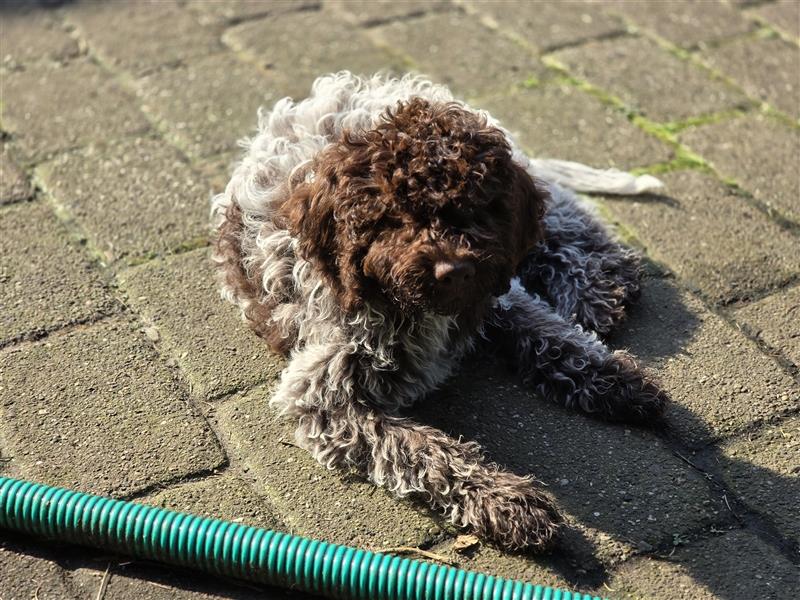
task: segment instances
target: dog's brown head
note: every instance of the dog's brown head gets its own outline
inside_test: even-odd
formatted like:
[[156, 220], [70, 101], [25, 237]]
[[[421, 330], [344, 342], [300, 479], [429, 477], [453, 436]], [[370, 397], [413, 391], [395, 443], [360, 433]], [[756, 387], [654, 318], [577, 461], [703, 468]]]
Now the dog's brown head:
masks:
[[456, 103], [434, 103], [415, 97], [383, 115], [381, 123], [370, 131], [346, 132], [340, 141], [326, 148], [315, 163], [315, 179], [298, 187], [282, 209], [291, 233], [298, 238], [301, 255], [321, 268], [346, 312], [362, 306], [364, 302], [382, 299], [406, 311], [425, 309], [444, 314], [458, 314], [478, 306], [491, 296], [504, 293], [518, 263], [540, 238], [545, 194], [522, 168], [512, 162], [509, 144], [500, 130], [487, 124], [486, 119]]

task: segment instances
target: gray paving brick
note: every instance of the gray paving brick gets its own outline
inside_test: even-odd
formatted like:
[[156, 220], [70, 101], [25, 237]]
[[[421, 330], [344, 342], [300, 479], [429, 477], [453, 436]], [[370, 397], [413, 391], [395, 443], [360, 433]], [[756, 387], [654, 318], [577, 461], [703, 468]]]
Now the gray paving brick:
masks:
[[155, 353], [124, 319], [111, 319], [90, 327], [52, 336], [40, 343], [7, 349], [0, 353], [0, 405], [2, 409], [4, 436], [23, 477], [43, 482], [95, 493], [122, 495], [220, 466], [225, 458], [216, 440], [205, 422], [189, 405], [185, 394]]
[[796, 253], [797, 240], [711, 176], [692, 171], [666, 173], [660, 177], [665, 183], [664, 196], [648, 196], [633, 198], [608, 198], [604, 202], [616, 219], [629, 226], [645, 246], [650, 257], [664, 264], [713, 302], [718, 303], [749, 299], [757, 293], [779, 287], [800, 273], [800, 258]]
[[[88, 596], [76, 592], [69, 583], [68, 574], [64, 569], [55, 562], [51, 556], [43, 557], [22, 552], [17, 544], [12, 545], [0, 538], [0, 599], [5, 600], [30, 600], [35, 598], [39, 600], [88, 600]], [[24, 549], [30, 551], [31, 547], [26, 545]]]
[[698, 4], [692, 0], [673, 0], [654, 2], [623, 0], [613, 0], [610, 4], [611, 9], [627, 18], [637, 26], [651, 31], [681, 48], [691, 48], [752, 30], [756, 26], [752, 21], [742, 16], [741, 12], [720, 2], [708, 1], [702, 3], [702, 9], [698, 9]]
[[518, 384], [518, 379], [500, 363], [483, 354], [468, 359], [458, 373], [438, 394], [416, 406], [412, 414], [418, 420], [444, 429], [454, 435], [481, 442], [489, 458], [518, 473], [528, 473], [545, 483], [556, 503], [579, 531], [562, 543], [564, 553], [593, 555], [609, 564], [622, 559], [623, 549], [643, 542], [655, 547], [672, 539], [673, 534], [695, 530], [707, 523], [727, 519], [705, 480], [674, 456], [669, 447], [652, 434], [632, 428], [609, 425], [555, 406], [549, 400], [537, 398]]
[[67, 8], [67, 18], [77, 26], [80, 34], [87, 42], [92, 51], [106, 64], [136, 74], [166, 65], [173, 66], [204, 55], [223, 49], [219, 41], [220, 29], [200, 25], [192, 14], [181, 7], [179, 2], [172, 0], [159, 0], [146, 2], [135, 1], [119, 2], [81, 2]]
[[335, 542], [361, 546], [372, 549], [401, 546], [417, 546], [432, 536], [430, 532], [436, 525], [431, 519], [415, 509], [411, 502], [393, 499], [386, 491], [376, 489], [372, 484], [346, 477], [342, 472], [329, 471], [315, 462], [303, 449], [293, 447], [293, 424], [281, 418], [268, 405], [269, 391], [259, 390], [228, 401], [220, 406], [217, 413], [217, 426], [227, 447], [245, 469], [260, 482], [259, 489], [264, 489], [286, 523], [294, 532]]
[[393, 20], [404, 19], [451, 8], [452, 4], [447, 0], [407, 0], [403, 2], [397, 2], [390, 0], [330, 0], [325, 4], [333, 7], [344, 15], [346, 19], [357, 25], [366, 26], [371, 26]]
[[37, 177], [58, 206], [79, 223], [96, 249], [107, 262], [169, 252], [187, 243], [194, 243], [207, 237], [208, 204], [211, 193], [204, 178], [191, 169], [177, 151], [161, 140], [137, 137], [125, 139], [105, 145], [93, 145], [75, 152], [62, 154], [52, 161], [37, 167]]
[[27, 64], [41, 60], [62, 62], [78, 56], [80, 52], [77, 41], [70, 34], [57, 13], [39, 10], [29, 5], [3, 11], [2, 43], [0, 45], [0, 60], [5, 68], [15, 69]]
[[778, 0], [775, 2], [755, 6], [746, 14], [753, 15], [779, 30], [783, 33], [796, 38], [800, 38], [800, 5], [794, 0]]
[[318, 8], [321, 0], [273, 0], [266, 2], [255, 0], [225, 0], [224, 2], [216, 0], [189, 0], [186, 4], [187, 8], [196, 13], [198, 19], [202, 24], [235, 23], [249, 19], [260, 18], [288, 12]]
[[[262, 586], [230, 578], [218, 577], [193, 571], [189, 569], [178, 569], [142, 561], [110, 562], [111, 567], [104, 597], [109, 600], [259, 600], [267, 599], [314, 600], [311, 596], [274, 587]], [[86, 600], [96, 600], [108, 562], [94, 561], [94, 565], [76, 569], [72, 575], [72, 581], [87, 591]]]
[[798, 581], [797, 568], [771, 546], [765, 543], [750, 531], [738, 530], [726, 534], [678, 547], [675, 552], [662, 559], [641, 558], [627, 563], [613, 576], [609, 586], [615, 593], [614, 597], [623, 600], [633, 599], [668, 600], [676, 598], [695, 598], [699, 600], [763, 598], [781, 598], [795, 595]]
[[708, 160], [724, 177], [736, 180], [741, 187], [753, 194], [756, 198], [783, 215], [800, 223], [800, 177], [796, 172], [797, 161], [800, 156], [800, 131], [776, 120], [759, 114], [755, 114], [731, 120], [727, 120], [704, 126], [690, 128], [680, 134], [681, 141]]
[[[779, 530], [796, 542], [800, 542], [800, 524], [797, 519], [797, 499], [800, 495], [800, 417], [793, 416], [730, 440], [721, 445], [719, 452], [710, 452], [724, 481], [751, 509], [764, 515], [778, 526]], [[793, 399], [796, 407], [800, 407], [800, 394], [795, 393]]]
[[0, 346], [17, 339], [37, 336], [72, 323], [83, 322], [115, 311], [118, 307], [104, 287], [100, 276], [85, 254], [71, 243], [68, 236], [47, 206], [39, 203], [13, 206], [0, 212], [0, 288]]
[[555, 53], [554, 58], [566, 66], [572, 74], [619, 97], [623, 102], [652, 120], [663, 122], [677, 121], [713, 112], [745, 105], [747, 101], [740, 93], [722, 81], [713, 79], [709, 73], [685, 60], [679, 59], [645, 38], [629, 37], [591, 43]]
[[[448, 85], [459, 96], [469, 98], [495, 93], [520, 84], [532, 76], [544, 77], [545, 66], [513, 42], [484, 27], [474, 18], [458, 13], [443, 13], [409, 21], [399, 21], [380, 28], [377, 33], [390, 45], [411, 57], [425, 73]], [[441, 31], [458, 31], [457, 40], [442, 39]]]
[[744, 324], [752, 334], [756, 335], [773, 348], [778, 350], [796, 365], [800, 367], [800, 308], [800, 287], [796, 287], [786, 290], [780, 290], [769, 296], [748, 306], [735, 311], [733, 315], [737, 322]]
[[743, 38], [702, 52], [702, 58], [712, 66], [730, 77], [738, 84], [753, 98], [767, 103], [795, 119], [800, 118], [800, 78], [797, 74], [800, 70], [800, 48], [779, 38], [763, 39]]
[[163, 490], [138, 498], [136, 502], [180, 512], [184, 512], [208, 518], [222, 519], [245, 525], [270, 529], [285, 529], [268, 501], [254, 493], [249, 483], [234, 475], [228, 473], [206, 477], [200, 480], [175, 485]]
[[708, 311], [692, 295], [680, 291], [670, 280], [647, 280], [640, 303], [630, 309], [628, 319], [610, 341], [615, 347], [628, 348], [654, 371], [674, 401], [667, 413], [667, 418], [676, 433], [689, 446], [698, 447], [718, 437], [729, 435], [796, 407], [800, 387], [751, 341], [720, 317]]
[[163, 260], [151, 261], [140, 267], [123, 272], [119, 277], [120, 284], [128, 296], [128, 302], [154, 330], [160, 346], [180, 368], [194, 396], [206, 400], [276, 379], [284, 364], [283, 359], [269, 351], [265, 343], [248, 329], [239, 317], [238, 310], [220, 298], [210, 259], [206, 250], [202, 249]]
[[[281, 95], [301, 99], [309, 94], [312, 81], [320, 75], [346, 69], [358, 74], [371, 74], [380, 70], [399, 72], [404, 70], [400, 60], [374, 45], [367, 36], [332, 12], [304, 11], [278, 15], [273, 18], [247, 22], [227, 30], [222, 38], [225, 43], [274, 75]], [[297, 32], [303, 32], [303, 37], [311, 42], [305, 45], [301, 54], [297, 52]]]
[[0, 205], [21, 201], [28, 199], [32, 196], [33, 191], [28, 178], [7, 152], [5, 143], [0, 152]]
[[[505, 553], [491, 546], [479, 544], [477, 548], [462, 554], [452, 549], [456, 538], [451, 538], [431, 549], [436, 553], [445, 556], [458, 564], [458, 568], [490, 574], [494, 576], [521, 580], [559, 589], [571, 590], [575, 587], [558, 572], [558, 568], [553, 565], [553, 557], [545, 555], [539, 556]], [[563, 550], [556, 549], [555, 554], [563, 554]], [[584, 588], [580, 590], [586, 592]]]
[[281, 96], [277, 83], [253, 65], [245, 63], [226, 52], [196, 59], [181, 68], [157, 71], [141, 79], [137, 84], [144, 111], [152, 117], [170, 140], [195, 158], [214, 155], [235, 149], [238, 139], [255, 131], [257, 122], [257, 109], [261, 106], [269, 107]]
[[512, 0], [467, 0], [462, 2], [469, 10], [488, 15], [503, 28], [511, 31], [540, 50], [544, 51], [568, 45], [577, 44], [593, 38], [608, 36], [623, 32], [625, 28], [620, 19], [606, 13], [601, 6], [578, 2], [519, 2]]
[[515, 134], [523, 145], [535, 156], [579, 161], [598, 167], [614, 167], [624, 169], [667, 161], [674, 155], [669, 147], [632, 124], [623, 114], [572, 86], [553, 83], [532, 89], [480, 101], [480, 106], [487, 109]]
[[86, 61], [74, 61], [61, 68], [37, 67], [3, 75], [3, 125], [12, 135], [12, 149], [24, 159], [43, 158], [62, 150], [91, 142], [117, 138], [125, 134], [143, 131], [149, 127], [147, 121], [138, 109], [135, 102], [98, 66]]

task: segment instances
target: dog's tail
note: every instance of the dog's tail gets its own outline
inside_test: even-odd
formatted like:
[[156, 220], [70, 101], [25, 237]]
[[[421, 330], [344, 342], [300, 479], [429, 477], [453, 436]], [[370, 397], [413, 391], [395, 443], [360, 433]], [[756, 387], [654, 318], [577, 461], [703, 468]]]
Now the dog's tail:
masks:
[[663, 182], [650, 175], [642, 175], [638, 176], [615, 169], [597, 169], [575, 162], [551, 159], [531, 159], [530, 163], [533, 173], [539, 178], [545, 181], [554, 183], [578, 192], [590, 192], [623, 195], [634, 195], [657, 190], [663, 187]]

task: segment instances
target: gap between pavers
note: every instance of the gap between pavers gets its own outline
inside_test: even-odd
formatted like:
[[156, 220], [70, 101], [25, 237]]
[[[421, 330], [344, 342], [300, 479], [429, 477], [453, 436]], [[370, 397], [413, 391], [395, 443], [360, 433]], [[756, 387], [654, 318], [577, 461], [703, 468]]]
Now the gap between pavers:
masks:
[[[800, 524], [797, 519], [800, 488], [800, 416], [794, 415], [733, 438], [706, 452], [705, 460], [719, 472], [723, 480], [750, 509], [765, 516], [796, 548], [800, 548]], [[800, 408], [800, 391], [792, 396], [795, 406]]]
[[734, 87], [716, 78], [699, 66], [678, 58], [648, 39], [637, 37], [626, 37], [590, 43], [551, 54], [551, 58], [566, 66], [571, 74], [617, 96], [627, 105], [653, 121], [660, 122], [678, 121], [728, 109], [748, 106], [752, 103]]
[[[222, 39], [228, 46], [265, 70], [273, 79], [281, 96], [289, 96], [298, 101], [309, 95], [312, 82], [319, 76], [345, 69], [360, 75], [370, 75], [381, 70], [398, 74], [405, 70], [401, 60], [375, 45], [363, 31], [356, 29], [334, 12], [323, 8], [322, 11], [305, 11], [281, 14], [271, 18], [246, 22], [227, 30]], [[296, 36], [298, 31], [304, 32], [302, 37]]]
[[515, 93], [485, 98], [479, 108], [485, 108], [515, 135], [532, 156], [539, 158], [551, 158], [581, 162], [597, 168], [629, 169], [668, 161], [674, 158], [674, 150], [656, 138], [644, 132], [629, 121], [623, 113], [573, 86], [554, 81]]
[[[539, 79], [546, 77], [547, 69], [524, 48], [480, 24], [477, 19], [457, 12], [450, 12], [430, 15], [409, 21], [397, 21], [376, 29], [375, 35], [394, 49], [398, 49], [412, 58], [423, 72], [448, 86], [456, 96], [469, 100], [514, 87], [533, 76]], [[459, 31], [458, 39], [446, 39], [441, 37], [441, 31]]]
[[25, 338], [35, 338], [67, 325], [95, 320], [116, 312], [121, 308], [105, 288], [101, 274], [69, 237], [48, 206], [40, 202], [14, 205], [0, 210], [0, 230], [4, 233], [0, 238], [0, 346]]
[[732, 315], [734, 319], [745, 327], [748, 334], [758, 337], [769, 346], [779, 351], [797, 367], [800, 367], [800, 308], [800, 286], [796, 286], [789, 289], [778, 290], [773, 294], [749, 305], [733, 311]]
[[3, 75], [3, 126], [11, 135], [10, 151], [23, 162], [50, 157], [64, 150], [148, 130], [149, 124], [133, 99], [100, 67], [87, 59], [73, 61], [64, 66], [37, 66]]
[[186, 393], [136, 329], [137, 325], [120, 316], [93, 325], [50, 336], [42, 342], [13, 347], [0, 352], [0, 406], [3, 434], [20, 475], [43, 483], [67, 487], [87, 492], [124, 496], [191, 475], [208, 472], [225, 464], [226, 458], [208, 425], [190, 404]]
[[178, 152], [160, 139], [144, 137], [130, 137], [105, 144], [98, 144], [64, 154], [36, 168], [36, 177], [56, 206], [69, 219], [74, 219], [85, 233], [102, 260], [108, 264], [118, 261], [135, 261], [147, 256], [175, 251], [187, 243], [204, 243], [208, 235], [208, 212], [210, 193], [203, 177], [190, 168]]
[[677, 598], [691, 598], [699, 600], [773, 598], [794, 598], [800, 582], [796, 566], [748, 530], [735, 530], [730, 532], [676, 547], [675, 552], [661, 558], [644, 558], [633, 560], [621, 566], [611, 579], [604, 594], [619, 600], [673, 600]]
[[800, 177], [797, 173], [797, 165], [800, 154], [800, 130], [776, 119], [762, 114], [751, 114], [735, 118], [686, 129], [679, 134], [680, 140], [711, 163], [722, 176], [734, 180], [744, 189], [769, 208], [800, 225]]
[[208, 249], [200, 249], [164, 259], [158, 259], [120, 273], [117, 280], [129, 303], [147, 324], [147, 334], [168, 357], [170, 362], [178, 365], [188, 383], [193, 396], [202, 400], [210, 400], [238, 390], [248, 389], [258, 384], [275, 381], [284, 365], [284, 359], [270, 351], [265, 342], [254, 334], [240, 318], [238, 309], [223, 300], [220, 295]]
[[729, 436], [759, 423], [775, 418], [796, 406], [796, 399], [800, 386], [769, 357], [763, 354], [756, 345], [721, 317], [707, 310], [700, 301], [669, 280], [647, 280], [643, 287], [641, 300], [629, 310], [629, 317], [609, 340], [612, 346], [628, 349], [655, 373], [674, 401], [665, 413], [673, 430], [688, 447], [699, 448], [718, 438]]
[[800, 256], [797, 252], [797, 239], [712, 176], [695, 171], [676, 171], [659, 175], [665, 186], [659, 195], [646, 195], [634, 197], [608, 197], [602, 201], [613, 216], [629, 228], [644, 245], [649, 256], [674, 271], [691, 288], [698, 291], [713, 304], [727, 304], [735, 301], [746, 300], [782, 286], [800, 276]]

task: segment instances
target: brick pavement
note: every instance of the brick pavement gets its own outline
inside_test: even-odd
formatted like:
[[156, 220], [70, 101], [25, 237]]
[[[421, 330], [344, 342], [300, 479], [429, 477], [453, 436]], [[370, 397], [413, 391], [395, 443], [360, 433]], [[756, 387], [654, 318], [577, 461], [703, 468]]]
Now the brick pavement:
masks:
[[[67, 2], [55, 10], [16, 0], [0, 4], [0, 138], [0, 473], [379, 548], [416, 545], [451, 557], [467, 568], [596, 592], [614, 598], [784, 598], [800, 588], [800, 536], [796, 500], [800, 495], [800, 287], [800, 122], [800, 4], [794, 0], [540, 2], [293, 0], [191, 0]], [[599, 211], [650, 261], [642, 300], [611, 343], [634, 350], [661, 378], [675, 399], [664, 434], [578, 418], [532, 397], [495, 361], [473, 359], [433, 400], [417, 410], [419, 418], [480, 441], [494, 459], [546, 481], [571, 526], [554, 552], [546, 556], [507, 555], [487, 545], [464, 557], [452, 551], [455, 530], [411, 501], [398, 501], [360, 481], [326, 472], [289, 443], [292, 427], [272, 414], [266, 402], [283, 363], [249, 335], [233, 310], [217, 297], [205, 247], [208, 198], [224, 186], [239, 138], [254, 128], [256, 108], [287, 94], [302, 98], [315, 74], [346, 67], [359, 71], [424, 71], [502, 119], [532, 154], [658, 172], [667, 185], [663, 196], [594, 199]], [[0, 598], [94, 598], [108, 567], [106, 598], [252, 598], [259, 590], [5, 534], [0, 543]]]

